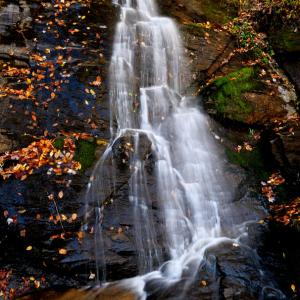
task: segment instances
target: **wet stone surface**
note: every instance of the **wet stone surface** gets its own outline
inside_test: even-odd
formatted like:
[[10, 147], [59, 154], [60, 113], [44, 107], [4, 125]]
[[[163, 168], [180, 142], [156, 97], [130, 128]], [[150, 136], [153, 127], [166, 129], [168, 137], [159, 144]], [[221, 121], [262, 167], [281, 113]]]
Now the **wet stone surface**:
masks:
[[[0, 153], [26, 147], [36, 139], [45, 135], [53, 139], [62, 136], [64, 132], [88, 133], [100, 141], [97, 147], [97, 159], [103, 153], [109, 134], [108, 71], [116, 19], [118, 12], [110, 0], [94, 1], [16, 1], [0, 1], [0, 62], [2, 69], [14, 68], [30, 70], [21, 76], [17, 74], [1, 74], [0, 88], [5, 87], [15, 90], [29, 90], [25, 98], [13, 93], [1, 92], [0, 123]], [[11, 273], [6, 291], [18, 295], [48, 287], [78, 287], [94, 283], [97, 265], [94, 261], [101, 260], [94, 252], [94, 229], [82, 231], [85, 192], [91, 172], [91, 168], [74, 175], [48, 175], [48, 167], [43, 167], [23, 181], [11, 177], [6, 180], [0, 179], [0, 269]], [[226, 176], [237, 191], [235, 201], [226, 206], [235, 211], [231, 220], [224, 220], [224, 228], [241, 219], [256, 220], [247, 227], [247, 247], [227, 244], [208, 250], [206, 262], [201, 265], [195, 281], [189, 287], [188, 299], [258, 299], [265, 287], [264, 299], [283, 299], [276, 285], [269, 289], [265, 277], [288, 288], [297, 271], [295, 266], [293, 270], [287, 268], [281, 253], [296, 250], [287, 246], [294, 242], [293, 237], [281, 229], [268, 228], [268, 224], [259, 222], [266, 216], [264, 202], [255, 192], [258, 188], [252, 173], [232, 164], [227, 164]], [[104, 237], [107, 278], [115, 280], [137, 275], [137, 259], [131, 205], [128, 199], [129, 160], [133, 139], [130, 134], [117, 141], [113, 147], [113, 157], [119, 166], [116, 172], [117, 181], [114, 193], [109, 179], [104, 191], [106, 203], [104, 210]], [[192, 79], [194, 83], [186, 90], [193, 91], [213, 74], [224, 76], [241, 68], [243, 57], [239, 57], [223, 68], [221, 64], [235, 47], [232, 37], [223, 31], [207, 30], [182, 24], [181, 30], [192, 75], [182, 74], [187, 83]], [[166, 1], [162, 6], [164, 14], [174, 17], [181, 22], [203, 22], [214, 20], [199, 5], [198, 1], [183, 1], [184, 3]], [[155, 201], [155, 179], [153, 175], [153, 162], [155, 158], [151, 156], [151, 145], [144, 135], [141, 139], [140, 155], [146, 159], [149, 190], [155, 224], [159, 228], [160, 218]], [[149, 299], [179, 299], [185, 282], [164, 289], [161, 282], [150, 281], [145, 288], [149, 294]], [[231, 147], [244, 138], [246, 134], [218, 125], [217, 132], [223, 140], [223, 145]], [[298, 164], [299, 153], [293, 137], [283, 137], [286, 157], [293, 165]], [[98, 299], [135, 299], [130, 291], [109, 290]], [[91, 295], [76, 289], [66, 293], [71, 299], [91, 299]], [[59, 298], [63, 293], [50, 291], [35, 294], [36, 299]], [[289, 265], [293, 265], [294, 254], [288, 257]], [[108, 174], [112, 174], [113, 165], [108, 165]], [[260, 269], [269, 270], [262, 276]], [[208, 44], [205, 33], [211, 35]], [[272, 241], [278, 239], [275, 249]], [[269, 103], [273, 98], [263, 98]], [[232, 132], [234, 139], [228, 138]], [[291, 74], [296, 72], [292, 67]], [[100, 272], [103, 267], [100, 262]]]
[[[109, 109], [107, 89], [107, 76], [117, 10], [109, 1], [21, 1], [0, 1], [0, 16], [1, 112], [0, 129], [1, 153], [27, 147], [30, 143], [43, 137], [53, 139], [64, 137], [66, 133], [88, 134], [101, 141], [96, 152], [99, 157], [109, 136]], [[49, 166], [36, 169], [26, 180], [21, 181], [12, 177], [6, 180], [0, 179], [0, 230], [1, 234], [0, 247], [0, 269], [10, 273], [4, 292], [18, 295], [41, 287], [54, 286], [75, 286], [88, 284], [90, 272], [86, 259], [82, 270], [77, 267], [85, 260], [85, 255], [73, 255], [73, 249], [83, 249], [81, 227], [83, 219], [84, 194], [91, 170], [80, 171], [75, 175], [54, 175], [49, 173]], [[18, 91], [28, 91], [24, 98]], [[70, 273], [71, 266], [78, 269]]]

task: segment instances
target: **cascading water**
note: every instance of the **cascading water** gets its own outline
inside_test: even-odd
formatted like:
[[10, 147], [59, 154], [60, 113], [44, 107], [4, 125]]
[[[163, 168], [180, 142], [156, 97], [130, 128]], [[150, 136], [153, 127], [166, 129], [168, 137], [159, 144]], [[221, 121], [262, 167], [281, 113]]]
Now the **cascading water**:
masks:
[[[120, 139], [129, 137], [129, 164], [130, 174], [128, 182], [128, 200], [133, 207], [132, 216], [140, 277], [136, 278], [140, 291], [150, 279], [159, 278], [160, 282], [171, 283], [184, 277], [192, 278], [197, 272], [206, 250], [220, 242], [231, 240], [223, 236], [221, 219], [225, 217], [226, 209], [219, 209], [233, 196], [224, 179], [222, 164], [219, 160], [209, 129], [206, 118], [192, 103], [188, 97], [181, 97], [181, 67], [184, 63], [181, 44], [175, 24], [169, 18], [159, 17], [153, 0], [114, 0], [115, 4], [120, 6], [121, 20], [117, 26], [110, 69], [111, 143], [95, 168], [87, 193], [87, 206], [96, 212], [96, 260], [100, 261], [101, 269], [105, 270], [105, 252], [101, 226], [103, 209], [103, 201], [110, 198], [118, 185], [114, 169], [115, 167], [112, 152]], [[141, 140], [146, 140], [151, 144], [151, 155], [154, 162], [155, 182], [155, 194], [151, 194], [148, 188], [145, 158], [141, 153]], [[161, 229], [155, 228], [151, 208], [154, 200], [157, 206]], [[112, 187], [108, 194], [107, 185]], [[147, 297], [142, 293], [141, 298]]]
[[[138, 153], [139, 143], [138, 139], [139, 133], [143, 132], [151, 142], [156, 159], [155, 165], [158, 191], [157, 195], [164, 221], [166, 245], [170, 258], [175, 259], [181, 256], [193, 242], [211, 239], [220, 236], [220, 222], [218, 212], [218, 205], [226, 196], [227, 187], [223, 183], [218, 164], [207, 133], [208, 129], [205, 118], [196, 108], [189, 107], [186, 100], [180, 96], [180, 64], [183, 59], [179, 37], [175, 24], [169, 19], [157, 16], [156, 9], [153, 1], [139, 0], [135, 5], [130, 1], [121, 1], [121, 22], [118, 24], [111, 65], [111, 101], [112, 121], [116, 120], [117, 129], [112, 122], [112, 136], [118, 137], [133, 129], [136, 136], [134, 153]], [[133, 173], [130, 182], [130, 201], [134, 203], [136, 219], [141, 219], [136, 215], [141, 214], [142, 220], [148, 220], [147, 195], [142, 183], [143, 179], [143, 160], [135, 154], [132, 161]], [[145, 236], [139, 248], [145, 253], [156, 247], [148, 243], [154, 242], [151, 228], [143, 232], [137, 232], [137, 236]], [[148, 253], [147, 257], [141, 258], [144, 262], [152, 258], [152, 254]], [[141, 224], [138, 220], [135, 225], [138, 231], [141, 228]], [[151, 271], [148, 269], [141, 268], [140, 272]]]

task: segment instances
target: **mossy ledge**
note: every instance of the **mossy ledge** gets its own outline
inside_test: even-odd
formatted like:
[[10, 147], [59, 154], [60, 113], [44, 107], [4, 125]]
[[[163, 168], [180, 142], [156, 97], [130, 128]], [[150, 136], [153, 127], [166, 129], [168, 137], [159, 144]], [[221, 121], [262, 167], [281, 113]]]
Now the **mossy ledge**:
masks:
[[64, 138], [62, 137], [58, 137], [60, 138], [56, 138], [53, 143], [53, 145], [56, 149], [63, 150], [64, 146]]
[[85, 140], [79, 139], [76, 143], [76, 150], [74, 158], [76, 161], [80, 162], [81, 166], [81, 171], [85, 171], [87, 169], [91, 167], [96, 159], [95, 150], [96, 152], [96, 143], [94, 139], [89, 140]]
[[237, 152], [232, 150], [226, 147], [225, 152], [227, 157], [230, 163], [237, 165], [256, 175], [256, 177], [260, 180], [268, 178], [269, 172], [266, 167], [265, 164], [260, 148], [257, 148], [252, 151], [245, 151]]
[[[86, 140], [80, 139], [76, 141], [76, 148], [75, 153], [74, 160], [80, 162], [81, 166], [81, 172], [83, 172], [87, 169], [91, 167], [96, 159], [96, 153], [95, 155], [97, 143], [95, 139], [91, 138], [90, 140]], [[64, 138], [62, 137], [58, 137], [60, 138], [55, 139], [54, 144], [53, 142], [54, 147], [60, 150], [63, 150], [64, 146]]]
[[209, 97], [214, 109], [216, 114], [224, 118], [230, 119], [234, 121], [243, 122], [254, 110], [251, 104], [245, 100], [243, 93], [259, 89], [261, 84], [260, 82], [256, 80], [257, 71], [251, 67], [246, 67], [231, 73], [226, 76], [216, 79], [208, 89], [209, 91]]

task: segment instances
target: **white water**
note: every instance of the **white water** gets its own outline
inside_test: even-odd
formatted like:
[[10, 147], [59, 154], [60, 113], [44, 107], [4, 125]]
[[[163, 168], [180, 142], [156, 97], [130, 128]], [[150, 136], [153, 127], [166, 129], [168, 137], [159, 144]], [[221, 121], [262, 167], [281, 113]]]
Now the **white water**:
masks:
[[[159, 203], [165, 221], [164, 230], [167, 250], [170, 258], [182, 260], [182, 257], [194, 243], [206, 244], [219, 237], [221, 233], [218, 205], [227, 195], [228, 187], [224, 185], [222, 175], [218, 169], [220, 165], [217, 159], [211, 144], [206, 118], [195, 108], [189, 106], [186, 99], [180, 96], [180, 66], [183, 61], [181, 41], [175, 25], [171, 19], [157, 16], [155, 4], [152, 0], [138, 0], [135, 6], [133, 1], [118, 1], [121, 6], [121, 20], [117, 26], [114, 48], [111, 63], [111, 87], [112, 137], [118, 137], [130, 129], [138, 129], [146, 134], [152, 143], [153, 150], [157, 159], [155, 163]], [[134, 171], [130, 182], [131, 192], [130, 199], [134, 204], [137, 230], [141, 227], [140, 220], [148, 220], [148, 213], [146, 193], [143, 183], [143, 162], [136, 154], [132, 161]], [[141, 257], [140, 268], [141, 272], [151, 271], [153, 256], [157, 260], [158, 253], [151, 253], [155, 246], [153, 228], [149, 227], [145, 232], [136, 232], [137, 238], [143, 236], [138, 248], [147, 253]], [[178, 265], [177, 272], [172, 271], [172, 276], [180, 276], [182, 265]], [[137, 131], [135, 143], [135, 154], [139, 144]], [[118, 128], [112, 128], [115, 120]]]
[[124, 1], [114, 1], [120, 5], [121, 19], [117, 26], [110, 69], [111, 123], [112, 144], [120, 137], [129, 133], [134, 136], [134, 154], [131, 159], [132, 175], [129, 184], [130, 193], [129, 199], [134, 205], [134, 213], [137, 249], [139, 249], [139, 269], [142, 274], [151, 271], [157, 262], [162, 262], [161, 251], [157, 250], [156, 232], [151, 223], [149, 212], [149, 199], [145, 178], [144, 163], [138, 152], [140, 133], [146, 134], [151, 143], [156, 159], [155, 164], [157, 195], [160, 212], [164, 221], [164, 234], [165, 246], [172, 268], [165, 267], [165, 274], [169, 272], [171, 277], [179, 279], [185, 266], [196, 256], [199, 262], [206, 246], [221, 238], [221, 229], [218, 208], [221, 202], [230, 197], [220, 169], [221, 165], [215, 153], [206, 118], [198, 109], [188, 104], [188, 98], [180, 97], [180, 67], [183, 62], [182, 48], [177, 28], [171, 19], [158, 16], [154, 2], [150, 0]]
[[[218, 211], [232, 196], [225, 182], [221, 163], [218, 158], [206, 118], [198, 109], [190, 104], [189, 98], [181, 96], [181, 66], [184, 64], [180, 36], [173, 21], [164, 17], [159, 17], [153, 0], [114, 0], [115, 4], [120, 5], [121, 19], [117, 26], [110, 69], [111, 121], [111, 143], [96, 168], [87, 194], [100, 203], [104, 198], [100, 188], [105, 186], [106, 174], [104, 164], [114, 144], [121, 137], [129, 134], [134, 137], [133, 154], [130, 161], [132, 174], [129, 183], [129, 200], [134, 208], [132, 215], [134, 220], [136, 248], [138, 252], [138, 265], [141, 276], [123, 282], [125, 287], [131, 286], [142, 300], [147, 297], [143, 289], [148, 280], [158, 279], [166, 284], [178, 281], [187, 274], [192, 281], [197, 272], [206, 250], [221, 242], [233, 242], [233, 240], [223, 236], [221, 222], [226, 212]], [[141, 134], [146, 135], [152, 144], [152, 151], [155, 158], [156, 198], [159, 208], [160, 219], [163, 220], [163, 251], [159, 245], [162, 243], [158, 236], [150, 209], [152, 199], [149, 195], [144, 160], [139, 155], [139, 151]], [[101, 230], [101, 212], [99, 208], [96, 245], [104, 260], [104, 254]], [[164, 262], [166, 255], [169, 259]]]

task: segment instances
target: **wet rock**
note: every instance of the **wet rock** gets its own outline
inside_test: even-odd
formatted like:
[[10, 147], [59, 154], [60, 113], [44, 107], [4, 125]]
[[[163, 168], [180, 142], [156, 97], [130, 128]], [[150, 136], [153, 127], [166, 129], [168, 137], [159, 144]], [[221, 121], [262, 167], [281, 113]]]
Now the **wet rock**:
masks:
[[14, 148], [15, 148], [17, 144], [7, 133], [7, 132], [0, 130], [0, 154], [5, 152], [10, 151]]
[[138, 149], [138, 154], [139, 158], [143, 161], [149, 157], [152, 152], [151, 147], [152, 144], [147, 135], [143, 133], [138, 133], [133, 131], [133, 133], [127, 132], [122, 136], [115, 141], [112, 147], [113, 157], [116, 161], [119, 166], [124, 166], [128, 164], [136, 148]]
[[[182, 65], [184, 65], [182, 77], [184, 87], [186, 88], [185, 92], [193, 94], [204, 82], [211, 75], [219, 68], [222, 61], [226, 59], [235, 46], [235, 42], [231, 35], [221, 29], [220, 25], [237, 15], [237, 8], [233, 6], [231, 2], [223, 1], [216, 1], [204, 0], [202, 1], [175, 1], [163, 1], [158, 3], [163, 13], [176, 19], [180, 25], [180, 29], [185, 49], [185, 54], [186, 58]], [[187, 64], [189, 68], [186, 68]]]
[[8, 34], [8, 30], [12, 29], [11, 28], [16, 26], [17, 22], [19, 22], [21, 18], [21, 14], [20, 7], [15, 4], [11, 3], [6, 6], [0, 8], [0, 35], [6, 35]]
[[278, 19], [278, 16], [272, 14], [264, 17], [267, 19], [263, 22], [262, 26], [264, 26], [264, 31], [268, 33], [268, 38], [269, 42], [274, 50], [276, 54], [276, 59], [282, 68], [286, 73], [289, 77], [293, 84], [294, 84], [299, 96], [300, 90], [300, 79], [298, 69], [299, 71], [300, 63], [299, 55], [300, 53], [300, 33], [297, 27], [299, 24], [299, 19], [297, 24], [285, 24], [282, 26], [282, 21]]
[[187, 0], [177, 0], [175, 1], [167, 0], [165, 1], [159, 1], [158, 5], [161, 9], [162, 13], [177, 19], [181, 22], [203, 22], [210, 21], [222, 24], [227, 21], [233, 18], [237, 15], [237, 8], [229, 1], [219, 1], [204, 0], [200, 1], [194, 0], [191, 1]]
[[[298, 70], [300, 69], [300, 65], [299, 52], [298, 54], [284, 58], [281, 61], [281, 65], [291, 79], [291, 80], [294, 84], [297, 90], [299, 96], [300, 92], [300, 78]], [[299, 99], [297, 103], [299, 110]]]
[[[180, 29], [182, 34], [188, 68], [184, 68], [185, 72], [183, 75], [183, 81], [185, 82], [185, 86], [191, 84], [190, 90], [191, 89], [197, 90], [201, 84], [219, 68], [221, 63], [230, 53], [234, 49], [235, 43], [232, 37], [224, 31], [220, 30], [216, 31], [212, 29], [207, 29], [197, 24], [189, 24], [187, 25], [182, 25]], [[207, 35], [209, 35], [209, 42], [207, 42]]]
[[[43, 136], [44, 132], [50, 132], [51, 137], [61, 137], [60, 131], [82, 133], [89, 133], [105, 142], [109, 137], [109, 118], [106, 76], [113, 38], [115, 20], [117, 13], [110, 0], [94, 1], [91, 9], [83, 3], [75, 3], [62, 18], [67, 23], [78, 22], [78, 15], [87, 17], [77, 26], [81, 32], [73, 35], [61, 28], [58, 38], [54, 32], [57, 28], [52, 27], [46, 35], [43, 31], [48, 29], [47, 23], [58, 10], [51, 5], [43, 6], [40, 1], [14, 1], [13, 14], [1, 16], [6, 20], [5, 32], [1, 33], [0, 59], [14, 67], [30, 67], [30, 73], [41, 69], [35, 60], [29, 57], [29, 52], [38, 54], [42, 56], [46, 55], [45, 49], [51, 49], [47, 61], [56, 62], [59, 54], [70, 58], [63, 69], [57, 64], [52, 78], [57, 82], [63, 80], [61, 93], [57, 93], [57, 98], [46, 107], [42, 104], [50, 97], [46, 90], [40, 90], [35, 94], [39, 105], [35, 105], [31, 100], [21, 100], [14, 96], [1, 97], [0, 113], [1, 117], [0, 126], [1, 152], [28, 146], [33, 141], [32, 135]], [[13, 178], [0, 182], [0, 225], [1, 239], [0, 247], [2, 255], [0, 260], [1, 268], [9, 269], [14, 267], [14, 286], [19, 286], [23, 276], [40, 276], [46, 273], [47, 282], [44, 286], [62, 285], [67, 286], [82, 286], [89, 282], [90, 266], [95, 262], [90, 262], [88, 250], [92, 248], [82, 244], [80, 229], [83, 222], [84, 210], [84, 196], [92, 166], [95, 162], [95, 141], [86, 141], [78, 140], [76, 157], [84, 166], [84, 170], [78, 175], [47, 176], [47, 167], [36, 171], [24, 181], [19, 181]], [[10, 77], [1, 80], [0, 85], [22, 90], [25, 85]], [[111, 256], [111, 265], [120, 266], [124, 263], [124, 258], [115, 254]], [[37, 126], [33, 125], [30, 115], [32, 111], [36, 112], [38, 120]], [[9, 224], [2, 213], [7, 210], [10, 217], [17, 221]], [[98, 75], [102, 81], [100, 87], [90, 85]], [[54, 50], [70, 37], [65, 49]], [[51, 194], [55, 195], [55, 203], [50, 201], [48, 197]], [[98, 148], [98, 156], [104, 151], [103, 146]], [[57, 194], [63, 190], [63, 199], [58, 198]], [[49, 86], [48, 79], [39, 83]], [[59, 215], [64, 215], [62, 223], [58, 221]], [[26, 251], [27, 245], [32, 245], [32, 251]], [[67, 254], [58, 253], [61, 248], [65, 249]], [[58, 237], [66, 232], [64, 240]], [[38, 23], [38, 16], [42, 16], [42, 21]], [[28, 33], [28, 26], [33, 27]], [[29, 264], [32, 268], [26, 271]], [[90, 241], [94, 246], [94, 238]], [[31, 25], [30, 16], [34, 21]], [[69, 219], [74, 215], [74, 220]], [[68, 274], [69, 278], [64, 277]]]
[[220, 119], [245, 123], [248, 125], [256, 125], [265, 126], [271, 123], [278, 118], [283, 118], [295, 112], [294, 106], [295, 94], [291, 88], [290, 94], [285, 88], [275, 85], [269, 85], [259, 79], [258, 69], [245, 67], [217, 79], [204, 91], [204, 102], [206, 108], [210, 114]]
[[[237, 47], [236, 38], [219, 26], [225, 20], [229, 20], [234, 14], [234, 7], [226, 5], [226, 1], [222, 3], [223, 21], [220, 17], [213, 1], [180, 1], [175, 5], [165, 1], [161, 5], [163, 12], [176, 18], [181, 23], [180, 27], [184, 43], [186, 60], [184, 66], [189, 65], [191, 73], [183, 72], [182, 76], [184, 85], [186, 88], [185, 92], [192, 93], [203, 88], [206, 82], [213, 77], [221, 77], [225, 78], [236, 77], [242, 72], [247, 69], [247, 62], [253, 58], [253, 54], [232, 53]], [[228, 90], [224, 91], [225, 86], [220, 87], [213, 86], [213, 90], [224, 89], [217, 97], [204, 97], [205, 106], [209, 113], [216, 118], [236, 122], [242, 122], [248, 125], [256, 125], [263, 126], [270, 123], [277, 118], [285, 117], [295, 113], [296, 99], [294, 88], [286, 79], [285, 83], [278, 82], [270, 76], [274, 72], [271, 67], [266, 66], [264, 71], [267, 75], [263, 76], [257, 73], [253, 77], [257, 83], [251, 85], [251, 81], [247, 76], [247, 86], [241, 86], [241, 81], [237, 77], [236, 84], [229, 81]], [[297, 52], [297, 40], [293, 37], [284, 40], [276, 39], [283, 46]], [[296, 67], [290, 65], [290, 76], [293, 82], [297, 82]], [[243, 90], [237, 91], [235, 85]], [[224, 9], [225, 6], [230, 10]]]
[[253, 108], [252, 113], [247, 116], [246, 121], [249, 124], [266, 124], [272, 120], [278, 118], [283, 117], [287, 115], [287, 111], [285, 109], [284, 104], [280, 98], [280, 97], [273, 96], [266, 94], [260, 94], [252, 92], [247, 92], [244, 94], [245, 102], [248, 102]]
[[293, 133], [289, 135], [282, 135], [281, 137], [283, 144], [286, 157], [290, 165], [296, 168], [300, 169], [300, 127], [296, 125], [293, 129]]
[[[7, 1], [8, 3], [0, 9], [0, 32], [1, 42], [7, 44], [7, 45], [16, 43], [17, 47], [21, 46], [26, 45], [27, 41], [24, 37], [24, 32], [30, 28], [32, 19], [31, 17], [30, 8], [25, 0], [21, 0], [17, 2], [11, 1]], [[0, 53], [2, 55], [3, 50]]]
[[15, 60], [15, 64], [19, 66], [28, 66], [29, 58], [29, 52], [27, 48], [23, 47], [18, 47], [14, 44], [9, 44], [11, 45], [0, 45], [0, 58], [4, 60]]
[[33, 295], [25, 296], [18, 299], [23, 300], [53, 299], [60, 300], [138, 300], [137, 296], [131, 291], [124, 288], [112, 285], [106, 288], [99, 288], [87, 289], [89, 288], [78, 290], [80, 289], [72, 289], [68, 291], [51, 290], [49, 291], [42, 291]]
[[21, 17], [21, 19], [18, 25], [18, 29], [22, 31], [28, 30], [31, 26], [32, 19], [31, 16], [30, 8], [29, 6], [25, 0], [19, 0], [19, 4], [22, 12]]
[[283, 55], [288, 54], [299, 53], [300, 51], [300, 35], [299, 31], [292, 28], [284, 27], [282, 29], [275, 32], [270, 32], [269, 35], [269, 39], [275, 51]]
[[[18, 225], [8, 226], [7, 220], [2, 220], [1, 231], [6, 233], [0, 237], [5, 260], [13, 253], [24, 258], [16, 263], [17, 270], [26, 262], [30, 264], [35, 261], [47, 274], [52, 270], [58, 273], [63, 271], [75, 280], [69, 283], [63, 276], [55, 280], [50, 278], [49, 285], [57, 284], [78, 286], [89, 282], [90, 270], [95, 271], [97, 256], [94, 249], [95, 237], [91, 231], [86, 243], [81, 244], [77, 234], [83, 219], [83, 198], [81, 194], [87, 183], [88, 178], [83, 174], [74, 178], [50, 178], [45, 175], [38, 174], [25, 183], [14, 180], [1, 184], [1, 211], [8, 209], [13, 216], [26, 208], [26, 213], [19, 215]], [[73, 55], [67, 63], [70, 77], [69, 83], [64, 86], [61, 94], [56, 101], [50, 104], [47, 111], [40, 111], [39, 135], [46, 129], [54, 133], [60, 130], [77, 131], [87, 131], [105, 138], [109, 137], [108, 124], [107, 82], [103, 83], [99, 96], [95, 99], [84, 92], [96, 75], [101, 74], [102, 78], [106, 78], [111, 46], [115, 12], [112, 8], [110, 0], [93, 3], [90, 24], [83, 24], [80, 30], [85, 30], [86, 25], [90, 25], [93, 29], [88, 38], [90, 43], [86, 50], [81, 43], [89, 33], [85, 32], [81, 37], [72, 37], [72, 41], [65, 50]], [[129, 201], [128, 181], [131, 173], [129, 163], [136, 140], [133, 132], [119, 138], [112, 147], [112, 155], [119, 167], [113, 175], [117, 178], [115, 186], [106, 182], [96, 188], [103, 188], [105, 196], [94, 195], [95, 203], [105, 201], [103, 216], [103, 221], [106, 264], [109, 279], [119, 279], [137, 274], [137, 263], [133, 214], [133, 208]], [[259, 287], [257, 283], [259, 277], [257, 264], [245, 263], [251, 255], [244, 255], [233, 247], [223, 246], [208, 260], [211, 264], [202, 268], [206, 273], [199, 272], [199, 280], [207, 282], [208, 286], [203, 283], [198, 291], [194, 292], [199, 283], [198, 281], [191, 292], [191, 299], [212, 299], [212, 295], [217, 295], [226, 299], [257, 299]], [[221, 62], [226, 59], [235, 46], [232, 37], [225, 32], [205, 28], [195, 25], [182, 25], [182, 30], [193, 76], [193, 85], [189, 90], [194, 90], [210, 76], [214, 74], [225, 76], [244, 67], [240, 57], [227, 66], [221, 69]], [[285, 113], [277, 94], [273, 97], [264, 92], [251, 89], [243, 92], [243, 98], [253, 109], [251, 116], [242, 114], [241, 118], [231, 117], [232, 113], [227, 111], [225, 117], [251, 124], [260, 124]], [[182, 21], [195, 22], [216, 21], [222, 23], [224, 19], [222, 12], [211, 0], [211, 15], [207, 15], [208, 8], [202, 7], [207, 1], [164, 1], [164, 11]], [[239, 186], [238, 202], [231, 205], [234, 218], [257, 219], [264, 217], [264, 210], [257, 199], [248, 194], [244, 198], [239, 194], [245, 194], [242, 187], [246, 179], [240, 168], [232, 166], [226, 173], [234, 187]], [[101, 299], [134, 299], [134, 295], [126, 290], [115, 288], [106, 292], [92, 291], [71, 291], [64, 294], [50, 292], [36, 295], [37, 299], [49, 299], [59, 295], [64, 299], [72, 298], [89, 299], [94, 297]], [[62, 240], [56, 240], [51, 237], [62, 233], [61, 224], [49, 222], [50, 214], [57, 214], [55, 203], [49, 202], [48, 194], [53, 191], [57, 194], [60, 189], [64, 190], [64, 200], [57, 203], [59, 211], [68, 215], [81, 210], [80, 220], [69, 225], [64, 223], [65, 231], [70, 231], [75, 234]], [[16, 104], [17, 116], [10, 118], [3, 117], [0, 125], [19, 133], [24, 131], [26, 122], [20, 117], [24, 111], [37, 109], [29, 102]], [[146, 135], [139, 135], [139, 155], [146, 164], [152, 166], [155, 158], [151, 157], [151, 143]], [[41, 40], [36, 47], [43, 50], [59, 46], [60, 40], [55, 40], [51, 34], [45, 35], [38, 26], [33, 29]], [[3, 51], [4, 58], [8, 59], [15, 54], [21, 60], [26, 58], [25, 48], [8, 45]], [[161, 290], [156, 291], [161, 299], [178, 299], [183, 287], [181, 281], [176, 288], [170, 287], [166, 293]], [[289, 160], [294, 164], [298, 148], [293, 146], [293, 141], [286, 138], [283, 142]], [[148, 180], [151, 198], [155, 203], [155, 181], [148, 168]], [[159, 217], [153, 204], [154, 227], [159, 228]], [[100, 27], [102, 39], [100, 45], [95, 43], [95, 33]], [[25, 240], [19, 237], [22, 227], [28, 228], [28, 235]], [[31, 255], [23, 251], [29, 243], [34, 245], [34, 250]], [[59, 247], [66, 247], [68, 255], [64, 257], [57, 252]], [[76, 16], [86, 14], [86, 9], [71, 12]], [[64, 184], [70, 180], [74, 180], [67, 193]], [[273, 100], [278, 106], [278, 111], [269, 105]], [[20, 27], [24, 30], [28, 25], [26, 18]], [[112, 175], [112, 165], [108, 164], [108, 176]], [[249, 157], [244, 164], [246, 165], [257, 157]], [[34, 10], [35, 17], [41, 13], [41, 8]], [[9, 102], [6, 98], [3, 103], [8, 111]], [[22, 245], [22, 249], [16, 253], [16, 244]], [[10, 18], [10, 27], [15, 27], [16, 23]], [[36, 214], [42, 214], [42, 220], [36, 220]], [[9, 268], [14, 261], [10, 260], [7, 264]], [[161, 288], [160, 282], [152, 286]], [[267, 119], [263, 119], [265, 114], [270, 112]], [[250, 281], [252, 290], [247, 290]], [[41, 94], [41, 99], [45, 99], [45, 94]], [[72, 16], [66, 16], [73, 22]], [[85, 104], [87, 96], [90, 100]], [[245, 184], [243, 189], [249, 189]], [[51, 11], [51, 4], [47, 6]], [[186, 82], [191, 79], [185, 77]], [[101, 272], [104, 265], [100, 265]]]
[[221, 279], [220, 284], [221, 288], [220, 289], [225, 299], [257, 299], [262, 296], [266, 299], [274, 293], [278, 298], [274, 299], [286, 299], [284, 294], [274, 287], [270, 286], [268, 292], [265, 288], [269, 283], [269, 277], [261, 272], [262, 266], [260, 260], [255, 251], [247, 246], [228, 243], [209, 251], [214, 254], [216, 257]]
[[299, 177], [298, 175], [300, 171], [300, 153], [299, 149], [300, 129], [299, 125], [294, 123], [289, 123], [285, 130], [282, 131], [280, 135], [273, 135], [270, 139], [271, 148], [275, 159], [282, 172], [297, 185], [299, 184]]

